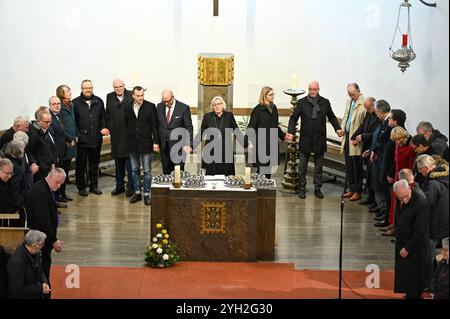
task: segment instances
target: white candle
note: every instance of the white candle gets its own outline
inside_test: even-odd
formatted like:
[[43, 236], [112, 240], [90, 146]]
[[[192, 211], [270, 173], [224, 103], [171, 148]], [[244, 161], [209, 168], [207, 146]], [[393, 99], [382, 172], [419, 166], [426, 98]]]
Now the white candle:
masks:
[[175, 167], [174, 182], [176, 183], [180, 183], [181, 181], [180, 165], [176, 165]]
[[251, 169], [250, 167], [246, 167], [245, 170], [244, 183], [248, 185], [251, 183]]
[[292, 75], [292, 90], [294, 90], [294, 92], [297, 88], [297, 75], [298, 74], [294, 73]]

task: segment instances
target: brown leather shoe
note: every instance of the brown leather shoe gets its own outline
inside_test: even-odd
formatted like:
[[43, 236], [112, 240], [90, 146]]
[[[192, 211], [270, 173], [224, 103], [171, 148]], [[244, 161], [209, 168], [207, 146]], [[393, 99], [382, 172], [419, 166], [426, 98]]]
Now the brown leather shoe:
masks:
[[354, 193], [352, 197], [351, 196], [350, 201], [359, 201], [361, 198], [361, 194], [359, 193]]
[[381, 232], [381, 235], [387, 237], [394, 237], [395, 235], [395, 229], [391, 229], [391, 230], [385, 232]]
[[352, 192], [348, 192], [344, 194], [344, 198], [350, 198], [355, 194]]
[[382, 228], [379, 230], [382, 232], [386, 232], [391, 230], [394, 229], [394, 225], [389, 225], [388, 227]]

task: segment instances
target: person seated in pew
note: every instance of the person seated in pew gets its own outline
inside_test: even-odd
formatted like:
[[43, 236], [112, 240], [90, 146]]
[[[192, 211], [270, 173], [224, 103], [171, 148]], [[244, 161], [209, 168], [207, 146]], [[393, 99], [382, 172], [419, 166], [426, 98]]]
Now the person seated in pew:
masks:
[[41, 250], [44, 245], [46, 237], [45, 233], [35, 230], [29, 230], [25, 236], [23, 245], [18, 247], [9, 260], [7, 265], [8, 283], [8, 296], [12, 299], [44, 299], [44, 296], [50, 294], [50, 288], [46, 277], [43, 270]]

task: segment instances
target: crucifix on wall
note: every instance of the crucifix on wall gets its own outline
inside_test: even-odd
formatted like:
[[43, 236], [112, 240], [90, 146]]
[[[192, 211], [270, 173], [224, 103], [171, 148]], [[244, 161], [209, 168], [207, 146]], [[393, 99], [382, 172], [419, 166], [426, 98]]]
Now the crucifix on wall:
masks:
[[213, 0], [213, 16], [217, 17], [218, 15], [219, 17], [219, 0]]

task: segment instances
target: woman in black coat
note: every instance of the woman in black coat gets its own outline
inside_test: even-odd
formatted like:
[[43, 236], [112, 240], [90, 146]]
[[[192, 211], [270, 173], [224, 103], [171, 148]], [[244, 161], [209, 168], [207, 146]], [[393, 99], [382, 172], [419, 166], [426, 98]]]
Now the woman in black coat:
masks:
[[[238, 127], [232, 112], [225, 112], [226, 104], [222, 97], [218, 96], [212, 99], [211, 106], [212, 112], [205, 114], [201, 126], [201, 136], [203, 137], [208, 129], [211, 134], [207, 134], [205, 146], [207, 152], [202, 155], [202, 168], [206, 169], [206, 175], [224, 175], [226, 176], [235, 175], [233, 137], [235, 133], [242, 145], [244, 145], [244, 136]], [[215, 151], [217, 148], [221, 149], [221, 157], [219, 161], [216, 161], [215, 155]], [[212, 145], [212, 149], [208, 149], [208, 145]]]
[[[260, 95], [259, 104], [253, 109], [248, 126], [248, 129], [252, 129], [253, 133], [248, 130], [247, 134], [252, 144], [256, 146], [252, 153], [253, 153], [253, 161], [256, 155], [256, 165], [258, 169], [258, 173], [266, 175], [267, 179], [271, 177], [273, 167], [278, 166], [279, 164], [278, 154], [279, 154], [278, 140], [285, 141], [285, 134], [279, 126], [279, 117], [277, 108], [274, 102], [275, 93], [273, 89], [269, 87], [263, 87]], [[277, 130], [277, 139], [271, 139], [271, 129]], [[259, 132], [265, 133], [262, 136]], [[264, 156], [260, 156], [260, 151]]]

